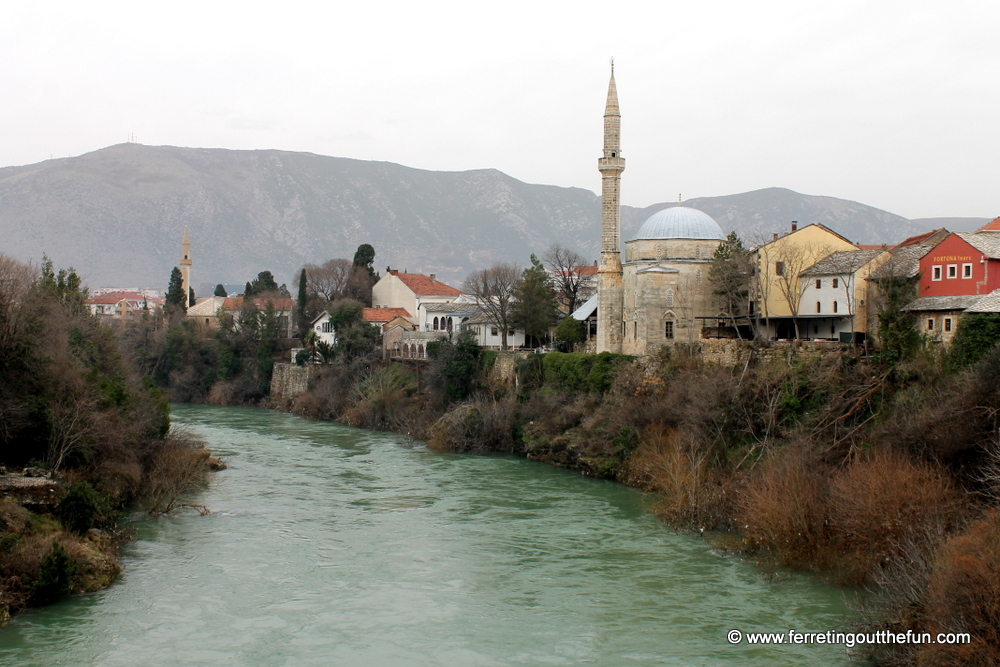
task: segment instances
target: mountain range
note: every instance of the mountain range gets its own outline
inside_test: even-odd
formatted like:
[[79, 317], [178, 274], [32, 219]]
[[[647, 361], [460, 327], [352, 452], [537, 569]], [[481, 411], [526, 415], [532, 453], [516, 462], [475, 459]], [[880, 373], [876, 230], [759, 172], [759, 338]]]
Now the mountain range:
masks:
[[[116, 145], [75, 157], [0, 169], [0, 253], [37, 262], [46, 253], [58, 267], [74, 266], [90, 286], [165, 287], [172, 267], [178, 263], [183, 228], [190, 230], [194, 283], [244, 283], [266, 268], [291, 285], [302, 264], [338, 257], [351, 258], [359, 243], [371, 243], [376, 251], [375, 266], [433, 274], [456, 285], [468, 272], [505, 259], [525, 265], [531, 252], [540, 255], [554, 241], [594, 259], [599, 250], [600, 197], [587, 189], [527, 184], [494, 169], [454, 172], [426, 171], [389, 163], [274, 150], [239, 151], [130, 144]], [[740, 194], [691, 199], [682, 203], [710, 214], [727, 232], [735, 229], [749, 243], [788, 229], [789, 222], [822, 223], [857, 243], [890, 243], [941, 226], [960, 231], [984, 225], [988, 218], [937, 218], [910, 220], [860, 203], [829, 197], [804, 195], [779, 187]], [[643, 208], [622, 207], [622, 238], [629, 239], [649, 215], [672, 204], [662, 203]]]

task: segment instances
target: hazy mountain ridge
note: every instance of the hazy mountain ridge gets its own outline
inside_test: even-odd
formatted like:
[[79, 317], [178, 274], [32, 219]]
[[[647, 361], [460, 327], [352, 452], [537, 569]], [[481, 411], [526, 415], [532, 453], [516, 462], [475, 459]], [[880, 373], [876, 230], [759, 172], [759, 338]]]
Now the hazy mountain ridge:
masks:
[[[501, 259], [526, 264], [530, 252], [540, 253], [555, 241], [596, 259], [599, 241], [600, 198], [586, 189], [527, 184], [493, 169], [458, 172], [430, 172], [395, 164], [272, 150], [240, 151], [121, 144], [76, 157], [0, 169], [0, 250], [17, 258], [37, 260], [46, 252], [60, 266], [74, 265], [92, 286], [119, 284], [163, 287], [179, 256], [182, 229], [190, 227], [194, 282], [243, 283], [265, 268], [289, 283], [303, 263], [351, 256], [359, 244], [369, 242], [377, 249], [376, 265], [438, 274], [443, 280], [457, 281], [470, 271]], [[854, 202], [772, 188], [738, 195], [693, 199], [684, 203], [711, 214], [725, 230], [736, 229], [749, 241], [786, 229], [791, 219], [803, 225], [819, 221], [852, 240], [864, 243], [893, 242], [933, 227]], [[628, 240], [646, 217], [670, 204], [658, 204], [643, 208], [622, 207], [623, 239]]]

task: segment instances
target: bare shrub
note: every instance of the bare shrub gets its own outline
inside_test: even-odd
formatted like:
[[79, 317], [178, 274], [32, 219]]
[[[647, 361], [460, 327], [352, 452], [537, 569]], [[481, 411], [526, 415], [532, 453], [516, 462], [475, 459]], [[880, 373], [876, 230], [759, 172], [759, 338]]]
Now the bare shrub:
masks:
[[168, 436], [161, 447], [154, 452], [150, 462], [145, 470], [144, 489], [150, 513], [155, 515], [167, 513], [179, 507], [188, 507], [196, 509], [201, 513], [208, 513], [208, 509], [202, 505], [185, 502], [188, 497], [203, 487], [210, 466], [209, 462], [210, 452], [204, 448], [202, 443], [186, 432], [175, 429]]
[[961, 515], [965, 503], [944, 470], [929, 464], [912, 461], [906, 454], [881, 448], [862, 457], [834, 478], [830, 486], [829, 505], [829, 521], [831, 530], [843, 555], [840, 562], [846, 581], [856, 583], [863, 581], [874, 571], [900, 555], [903, 545], [915, 535], [940, 534], [952, 527]]
[[943, 644], [923, 646], [917, 664], [952, 667], [986, 667], [1000, 664], [1000, 514], [994, 509], [963, 533], [949, 539], [942, 547], [929, 583], [927, 598], [928, 629], [934, 636], [938, 633], [972, 633], [972, 642], [968, 644]]
[[618, 480], [657, 492], [663, 496], [652, 510], [673, 525], [696, 525], [702, 528], [718, 528], [727, 525], [730, 508], [727, 504], [732, 495], [728, 493], [719, 470], [712, 466], [708, 451], [687, 441], [679, 430], [657, 425], [645, 428], [639, 447], [624, 465]]
[[736, 515], [737, 520], [744, 530], [746, 547], [752, 551], [760, 549], [770, 552], [779, 564], [813, 569], [822, 567], [827, 536], [825, 524], [825, 506], [827, 491], [827, 480], [817, 459], [803, 447], [790, 446], [765, 464], [758, 467], [741, 494]]
[[460, 405], [450, 410], [438, 419], [429, 429], [428, 445], [433, 449], [441, 451], [454, 451], [480, 454], [500, 451], [513, 452], [517, 444], [517, 429], [522, 420], [516, 402], [508, 401], [485, 400]]

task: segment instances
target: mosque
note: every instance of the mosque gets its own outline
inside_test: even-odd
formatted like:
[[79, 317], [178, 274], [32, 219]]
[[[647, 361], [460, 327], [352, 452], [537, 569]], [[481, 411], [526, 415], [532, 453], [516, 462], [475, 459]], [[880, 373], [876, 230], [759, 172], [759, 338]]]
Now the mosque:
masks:
[[598, 274], [596, 353], [605, 351], [638, 355], [653, 354], [659, 347], [679, 342], [695, 342], [702, 337], [703, 322], [720, 315], [720, 305], [707, 276], [715, 250], [725, 237], [719, 225], [706, 213], [687, 207], [675, 206], [661, 210], [647, 219], [633, 238], [625, 243], [625, 263], [621, 261], [620, 228], [620, 186], [625, 164], [620, 148], [620, 113], [612, 64], [604, 122], [604, 150], [597, 164], [602, 176], [602, 219], [601, 252]]

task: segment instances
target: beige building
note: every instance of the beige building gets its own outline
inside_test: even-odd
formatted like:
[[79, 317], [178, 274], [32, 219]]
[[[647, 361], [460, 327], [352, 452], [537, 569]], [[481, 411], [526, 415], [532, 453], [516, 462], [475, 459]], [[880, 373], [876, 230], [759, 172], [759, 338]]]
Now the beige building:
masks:
[[809, 286], [802, 274], [809, 268], [838, 251], [855, 251], [860, 249], [856, 245], [821, 224], [813, 224], [799, 229], [793, 222], [792, 231], [756, 248], [758, 267], [754, 298], [755, 314], [760, 320], [761, 334], [766, 337], [779, 339], [805, 337], [803, 330], [806, 320], [811, 314], [809, 304], [802, 298]]

